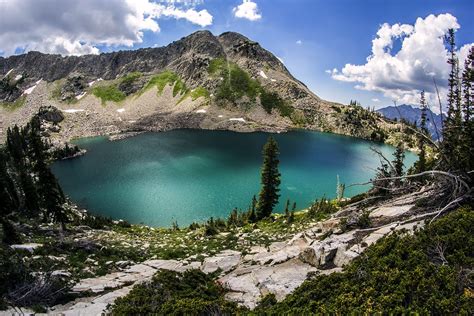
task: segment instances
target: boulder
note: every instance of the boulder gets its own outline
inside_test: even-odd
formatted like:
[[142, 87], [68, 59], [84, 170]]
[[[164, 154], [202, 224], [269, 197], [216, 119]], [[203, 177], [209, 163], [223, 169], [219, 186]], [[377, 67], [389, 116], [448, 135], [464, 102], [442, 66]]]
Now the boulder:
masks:
[[349, 243], [354, 240], [354, 232], [349, 232], [344, 234], [338, 235], [333, 235], [323, 241], [319, 241], [315, 242], [309, 246], [304, 249], [299, 256], [300, 260], [313, 266], [322, 269], [326, 269], [331, 268], [336, 265], [334, 262], [334, 260], [338, 251], [344, 251]]
[[334, 265], [338, 267], [342, 267], [346, 265], [359, 255], [359, 253], [355, 251], [351, 250], [346, 250], [346, 246], [341, 246], [343, 247], [339, 247], [333, 261]]
[[53, 106], [42, 106], [39, 108], [38, 115], [41, 120], [42, 120], [56, 124], [59, 123], [64, 120], [64, 116], [60, 110]]
[[25, 244], [16, 244], [9, 246], [13, 249], [18, 250], [25, 250], [31, 252], [29, 253], [33, 253], [35, 249], [43, 246], [42, 244], [36, 243], [27, 243]]
[[227, 272], [235, 268], [239, 263], [241, 259], [241, 252], [231, 250], [227, 250], [220, 253], [215, 256], [206, 258], [203, 263], [201, 269], [205, 273], [211, 273], [216, 271], [219, 269], [223, 271], [223, 272]]
[[62, 86], [61, 91], [61, 100], [63, 101], [72, 100], [78, 96], [79, 96], [84, 93], [84, 91], [88, 86], [88, 84], [83, 76], [79, 74], [73, 73], [66, 80], [65, 84]]

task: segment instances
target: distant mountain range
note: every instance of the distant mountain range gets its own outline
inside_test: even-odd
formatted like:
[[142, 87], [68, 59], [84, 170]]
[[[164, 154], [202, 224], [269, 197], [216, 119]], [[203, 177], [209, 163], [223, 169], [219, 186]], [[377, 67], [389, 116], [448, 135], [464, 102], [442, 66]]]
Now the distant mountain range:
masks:
[[[417, 126], [420, 126], [421, 120], [421, 109], [417, 107], [410, 105], [404, 104], [396, 107], [394, 106], [390, 106], [376, 110], [384, 116], [389, 119], [398, 119], [402, 118], [412, 123], [416, 123]], [[427, 115], [427, 128], [433, 139], [441, 138], [442, 116], [433, 112], [428, 108]]]

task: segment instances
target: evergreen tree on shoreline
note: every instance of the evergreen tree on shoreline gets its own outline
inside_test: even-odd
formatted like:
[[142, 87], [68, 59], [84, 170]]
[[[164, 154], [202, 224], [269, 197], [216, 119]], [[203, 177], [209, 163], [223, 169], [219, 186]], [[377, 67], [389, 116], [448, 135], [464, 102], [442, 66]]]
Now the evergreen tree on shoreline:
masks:
[[428, 137], [428, 131], [426, 127], [427, 113], [427, 105], [425, 97], [425, 93], [423, 89], [420, 96], [421, 116], [420, 129], [422, 134], [418, 136], [418, 146], [420, 151], [418, 160], [415, 164], [415, 169], [417, 173], [422, 172], [426, 170], [426, 137]]
[[278, 169], [279, 159], [278, 160], [279, 151], [277, 143], [274, 138], [270, 136], [263, 149], [263, 164], [261, 172], [261, 182], [262, 186], [259, 195], [256, 211], [257, 219], [259, 220], [267, 217], [271, 215], [276, 204], [278, 203], [279, 195], [280, 176], [281, 176]]

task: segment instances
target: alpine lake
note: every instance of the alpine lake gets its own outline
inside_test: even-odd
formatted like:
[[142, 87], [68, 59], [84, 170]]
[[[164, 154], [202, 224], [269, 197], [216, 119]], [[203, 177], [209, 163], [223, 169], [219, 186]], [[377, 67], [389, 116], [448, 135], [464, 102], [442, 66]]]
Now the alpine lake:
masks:
[[[373, 178], [381, 160], [370, 148], [375, 147], [391, 158], [395, 148], [387, 145], [334, 134], [306, 131], [292, 131], [287, 133], [273, 134], [259, 132], [251, 133], [239, 133], [227, 131], [187, 130], [175, 130], [161, 133], [145, 133], [113, 142], [104, 137], [98, 137], [78, 139], [74, 143], [88, 152], [84, 155], [73, 159], [57, 161], [51, 167], [66, 194], [76, 203], [93, 214], [154, 226], [169, 226], [176, 221], [180, 227], [195, 222], [203, 222], [211, 217], [227, 218], [232, 209], [248, 210], [253, 195], [258, 195], [260, 184], [260, 170], [262, 163], [262, 148], [270, 134], [276, 139], [280, 148], [281, 198], [275, 212], [283, 212], [287, 198], [296, 203], [298, 209], [306, 208], [317, 198], [336, 198], [337, 175], [346, 186], [345, 198], [367, 191], [369, 185], [348, 186], [355, 183], [363, 183]], [[405, 166], [411, 166], [418, 157], [413, 153], [405, 152]]]

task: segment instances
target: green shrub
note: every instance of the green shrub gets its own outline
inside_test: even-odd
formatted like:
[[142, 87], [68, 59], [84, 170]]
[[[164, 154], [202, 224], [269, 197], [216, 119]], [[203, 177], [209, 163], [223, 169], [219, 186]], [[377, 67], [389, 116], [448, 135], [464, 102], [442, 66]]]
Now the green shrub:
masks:
[[234, 63], [231, 63], [222, 58], [218, 58], [212, 60], [208, 69], [209, 74], [215, 76], [221, 76], [222, 81], [217, 90], [216, 95], [216, 101], [227, 101], [234, 103], [243, 96], [247, 96], [251, 101], [255, 101], [256, 97], [260, 92], [261, 88], [260, 83], [256, 80], [250, 78], [249, 74]]
[[361, 229], [367, 228], [371, 226], [371, 223], [370, 212], [366, 210], [363, 210], [362, 214], [357, 218], [356, 226], [359, 228], [363, 228]]
[[112, 84], [113, 85], [107, 85], [97, 86], [92, 89], [92, 93], [97, 97], [101, 99], [102, 103], [103, 104], [104, 104], [108, 101], [116, 102], [120, 102], [126, 98], [126, 95], [121, 91], [120, 91], [116, 85]]
[[264, 108], [267, 113], [271, 113], [273, 109], [278, 109], [281, 115], [283, 116], [290, 117], [294, 110], [292, 107], [287, 104], [286, 103], [276, 92], [268, 92], [264, 89], [261, 89], [260, 100], [263, 108]]
[[246, 95], [250, 100], [254, 101], [256, 97], [260, 90], [260, 84], [255, 80], [251, 79], [249, 75], [243, 70], [235, 64], [231, 64], [230, 71], [225, 68], [221, 75], [223, 79], [221, 84], [218, 89], [216, 95], [216, 100], [226, 100], [230, 102], [235, 103], [239, 99]]
[[442, 315], [462, 314], [467, 315], [473, 313], [472, 280], [472, 269], [474, 262], [474, 212], [469, 206], [451, 213], [410, 236], [398, 232], [384, 238], [368, 248], [364, 254], [348, 265], [343, 273], [335, 273], [328, 275], [320, 275], [307, 281], [283, 301], [265, 311], [269, 314], [431, 314]]
[[293, 109], [293, 110], [290, 116], [291, 121], [296, 125], [301, 126], [303, 126], [308, 123], [308, 120], [302, 111], [296, 110]]
[[313, 219], [320, 220], [327, 218], [330, 214], [335, 213], [338, 209], [336, 205], [331, 201], [328, 200], [324, 197], [319, 200], [314, 201], [310, 207], [309, 208], [307, 214], [307, 216]]
[[224, 300], [224, 291], [214, 280], [213, 276], [204, 273], [199, 270], [190, 270], [183, 273], [165, 270], [162, 270], [154, 275], [152, 280], [135, 286], [127, 296], [117, 299], [111, 309], [112, 315], [148, 315], [152, 314], [159, 315], [226, 315], [235, 314], [239, 309], [235, 303]]

